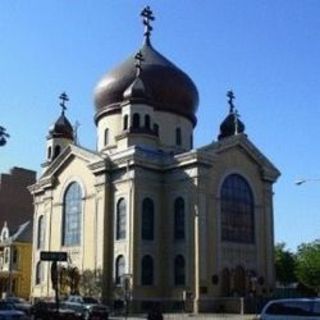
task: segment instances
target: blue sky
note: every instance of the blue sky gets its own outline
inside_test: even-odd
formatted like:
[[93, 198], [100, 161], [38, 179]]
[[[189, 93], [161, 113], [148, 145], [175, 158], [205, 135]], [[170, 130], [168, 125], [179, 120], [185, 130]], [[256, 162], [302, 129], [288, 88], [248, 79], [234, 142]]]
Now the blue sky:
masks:
[[200, 92], [200, 101], [195, 139], [196, 146], [207, 144], [217, 137], [219, 126], [227, 112], [226, 91], [232, 88], [237, 98], [235, 102], [250, 139], [283, 173], [274, 189], [275, 239], [286, 242], [290, 249], [295, 250], [297, 245], [320, 237], [320, 183], [310, 182], [298, 187], [293, 184], [297, 178], [320, 178], [319, 160], [320, 82], [320, 1], [316, 0], [208, 0], [194, 1], [151, 0], [147, 1], [133, 0], [0, 0], [0, 105], [1, 115], [0, 124], [6, 127], [11, 136], [7, 145], [0, 149], [0, 172], [5, 172], [15, 165], [39, 171], [45, 156], [45, 140], [50, 124], [59, 116], [58, 97], [63, 90], [71, 97], [67, 114], [71, 122], [80, 121], [79, 137], [81, 145], [94, 149], [96, 133], [93, 118], [93, 88], [102, 75], [137, 50], [142, 42], [143, 27], [139, 15], [142, 8], [147, 4], [151, 6], [156, 17], [152, 39], [153, 46], [191, 76]]

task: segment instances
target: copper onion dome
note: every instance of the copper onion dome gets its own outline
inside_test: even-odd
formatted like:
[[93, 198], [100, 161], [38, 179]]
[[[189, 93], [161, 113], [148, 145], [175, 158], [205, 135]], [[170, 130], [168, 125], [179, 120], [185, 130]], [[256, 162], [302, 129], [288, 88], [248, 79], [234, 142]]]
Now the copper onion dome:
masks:
[[[143, 71], [140, 76], [143, 82], [148, 87], [148, 100], [152, 106], [157, 110], [166, 111], [184, 116], [190, 119], [195, 126], [196, 120], [195, 113], [197, 109], [199, 98], [198, 92], [196, 86], [186, 73], [185, 73], [157, 51], [153, 47], [150, 42], [150, 30], [149, 20], [143, 20], [147, 30], [145, 33], [145, 41], [140, 51], [144, 59], [143, 64]], [[117, 67], [104, 75], [97, 85], [94, 94], [96, 114], [95, 119], [98, 120], [103, 114], [120, 111], [123, 96], [125, 91], [134, 81], [136, 77], [135, 55], [133, 55]]]

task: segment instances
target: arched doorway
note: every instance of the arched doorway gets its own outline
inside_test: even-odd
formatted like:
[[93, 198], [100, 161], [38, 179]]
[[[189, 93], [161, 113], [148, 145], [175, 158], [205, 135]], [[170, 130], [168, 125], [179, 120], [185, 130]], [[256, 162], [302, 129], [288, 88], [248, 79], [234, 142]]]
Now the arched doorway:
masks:
[[234, 273], [234, 293], [239, 296], [244, 296], [246, 292], [246, 276], [244, 268], [240, 266], [237, 266]]
[[231, 281], [230, 276], [231, 276], [230, 272], [228, 268], [224, 268], [226, 269], [223, 269], [221, 279], [221, 295], [224, 297], [230, 296], [231, 290]]

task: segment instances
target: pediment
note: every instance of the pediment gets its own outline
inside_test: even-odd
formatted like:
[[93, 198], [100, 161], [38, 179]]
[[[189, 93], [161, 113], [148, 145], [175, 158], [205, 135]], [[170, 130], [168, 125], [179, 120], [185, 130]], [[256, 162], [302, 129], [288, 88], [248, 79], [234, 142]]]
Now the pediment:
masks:
[[94, 163], [103, 161], [105, 159], [101, 155], [93, 151], [71, 144], [65, 148], [61, 153], [49, 166], [40, 177], [39, 181], [44, 180], [50, 179], [50, 177], [54, 176], [61, 170], [67, 166], [72, 160], [76, 158], [81, 160], [85, 162], [88, 166]]
[[219, 154], [236, 148], [242, 151], [243, 153], [260, 167], [263, 178], [272, 182], [275, 182], [281, 173], [269, 159], [249, 140], [245, 134], [238, 134], [240, 135], [230, 137], [213, 143], [202, 148], [201, 150], [218, 155]]

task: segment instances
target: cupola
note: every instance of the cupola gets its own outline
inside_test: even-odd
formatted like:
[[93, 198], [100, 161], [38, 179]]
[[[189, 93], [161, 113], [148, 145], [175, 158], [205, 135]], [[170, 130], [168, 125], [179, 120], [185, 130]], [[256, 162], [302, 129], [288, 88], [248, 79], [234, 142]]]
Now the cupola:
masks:
[[51, 125], [49, 129], [49, 133], [47, 137], [47, 152], [46, 161], [43, 165], [44, 168], [55, 159], [67, 145], [74, 142], [74, 130], [71, 124], [67, 118], [65, 114], [66, 106], [66, 102], [70, 100], [64, 91], [59, 98], [61, 102], [59, 104], [62, 110], [60, 115], [58, 119]]
[[127, 60], [103, 76], [96, 86], [94, 94], [95, 106], [95, 119], [97, 123], [104, 115], [112, 113], [120, 112], [122, 101], [131, 94], [130, 90], [134, 89], [134, 93], [139, 95], [144, 93], [147, 87], [149, 95], [149, 102], [154, 106], [155, 110], [159, 110], [180, 115], [190, 120], [195, 127], [196, 121], [196, 112], [199, 100], [197, 88], [189, 76], [156, 50], [152, 45], [150, 40], [152, 28], [150, 22], [155, 19], [149, 7], [146, 7], [141, 13], [145, 27], [144, 38], [144, 42], [139, 51], [143, 57], [143, 72], [138, 79], [136, 76], [135, 59], [135, 55], [130, 56]]
[[218, 140], [235, 135], [242, 133], [244, 133], [245, 129], [245, 125], [243, 124], [239, 118], [239, 116], [238, 112], [235, 108], [233, 101], [235, 98], [233, 91], [229, 90], [227, 93], [229, 108], [229, 113], [228, 115], [221, 124], [220, 127], [220, 133], [218, 137]]

